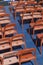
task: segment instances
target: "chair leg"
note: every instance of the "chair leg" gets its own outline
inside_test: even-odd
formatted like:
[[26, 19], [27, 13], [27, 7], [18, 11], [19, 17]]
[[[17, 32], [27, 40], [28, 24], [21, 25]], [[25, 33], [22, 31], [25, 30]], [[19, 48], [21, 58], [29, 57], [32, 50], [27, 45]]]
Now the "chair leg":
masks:
[[30, 27], [29, 29], [29, 35], [30, 33]]
[[35, 65], [37, 65], [36, 60], [35, 58], [34, 61]]
[[20, 61], [19, 64], [20, 65], [21, 65]]
[[0, 57], [0, 65], [3, 65], [3, 58]]
[[22, 31], [24, 29], [23, 22], [23, 18], [22, 21]]
[[40, 54], [42, 54], [42, 44], [41, 42], [40, 50]]
[[37, 39], [36, 41], [36, 47], [37, 45]]
[[10, 48], [10, 51], [12, 51], [12, 48]]
[[0, 64], [1, 65], [1, 61]]
[[34, 34], [34, 29], [33, 31], [33, 36]]
[[16, 18], [16, 11], [15, 13], [15, 20]]
[[26, 48], [26, 44], [24, 44], [24, 48]]

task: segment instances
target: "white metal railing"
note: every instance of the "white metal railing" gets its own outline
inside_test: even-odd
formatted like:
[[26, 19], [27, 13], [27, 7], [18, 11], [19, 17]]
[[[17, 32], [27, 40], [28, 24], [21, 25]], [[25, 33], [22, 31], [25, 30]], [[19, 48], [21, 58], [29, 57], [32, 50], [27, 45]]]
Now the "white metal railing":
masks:
[[14, 0], [2, 0], [5, 1], [16, 1]]

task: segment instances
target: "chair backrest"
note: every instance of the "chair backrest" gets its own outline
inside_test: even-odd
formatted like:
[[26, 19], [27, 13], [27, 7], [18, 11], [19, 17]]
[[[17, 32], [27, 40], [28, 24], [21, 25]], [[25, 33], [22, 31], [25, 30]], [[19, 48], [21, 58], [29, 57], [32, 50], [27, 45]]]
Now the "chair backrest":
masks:
[[43, 0], [41, 2], [40, 0], [38, 4], [41, 5], [43, 4]]
[[13, 42], [14, 41], [21, 40], [26, 40], [24, 38], [24, 34], [17, 34], [11, 38]]
[[39, 25], [35, 25], [33, 28], [33, 35], [34, 33], [34, 32], [39, 30], [43, 30], [43, 24], [37, 24]]
[[38, 19], [36, 22], [36, 23], [39, 22], [43, 22], [43, 19]]
[[36, 11], [42, 12], [42, 8], [43, 9], [41, 5], [36, 5], [35, 8]]
[[9, 20], [10, 19], [10, 15], [7, 13], [3, 13], [1, 14], [0, 15], [0, 20], [7, 20], [8, 19]]
[[32, 6], [27, 6], [26, 8], [28, 12], [29, 12], [33, 13], [35, 10], [36, 9]]
[[0, 4], [0, 9], [3, 9], [4, 7], [5, 6], [1, 6]]
[[8, 43], [10, 43], [10, 38], [4, 38], [0, 39], [0, 45]]
[[17, 5], [18, 6], [24, 5], [24, 1], [19, 1]]
[[13, 1], [11, 2], [10, 3], [11, 6], [16, 6], [18, 3], [18, 1], [14, 2]]
[[35, 1], [27, 1], [27, 5], [30, 5], [28, 4], [32, 5], [36, 5], [38, 3]]
[[7, 24], [4, 29], [7, 30], [13, 29], [16, 25], [17, 24], [11, 23], [9, 24]]
[[0, 17], [7, 17], [5, 16], [9, 17], [11, 16], [7, 13], [2, 13], [4, 14], [0, 14]]
[[[34, 55], [37, 54], [36, 53], [36, 49], [34, 48], [29, 48], [31, 49], [27, 48], [19, 51], [18, 51], [17, 55], [21, 56], [26, 54], [31, 53]], [[33, 53], [34, 51], [34, 54]]]
[[0, 17], [0, 21], [6, 20], [10, 20], [11, 19], [7, 16], [3, 16], [5, 17]]
[[16, 55], [17, 53], [17, 51], [9, 51], [11, 52], [7, 52], [3, 54], [3, 58], [11, 57]]

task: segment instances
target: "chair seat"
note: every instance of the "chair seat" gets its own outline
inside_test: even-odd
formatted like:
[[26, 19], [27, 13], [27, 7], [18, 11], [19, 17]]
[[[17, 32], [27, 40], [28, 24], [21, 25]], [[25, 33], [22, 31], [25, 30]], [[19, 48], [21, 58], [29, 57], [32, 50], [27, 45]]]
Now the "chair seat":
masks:
[[0, 12], [0, 16], [6, 13], [4, 12], [2, 12], [1, 14]]
[[31, 54], [26, 54], [22, 56], [21, 57], [20, 62], [25, 62], [36, 58], [33, 54], [29, 53]]
[[12, 7], [13, 6], [16, 6], [18, 3], [18, 1], [14, 2], [11, 2]]
[[14, 41], [12, 42], [12, 46], [17, 46], [25, 44], [25, 42], [21, 40], [17, 40], [19, 41]]
[[42, 13], [38, 12], [34, 12], [33, 15], [40, 15]]
[[24, 11], [23, 7], [22, 9], [17, 9], [16, 12], [23, 12]]
[[33, 27], [36, 25], [40, 25], [43, 24], [43, 22], [39, 21], [41, 22], [31, 23], [30, 22], [30, 26]]
[[36, 24], [32, 22], [33, 23], [30, 23], [31, 28], [32, 27]]
[[32, 16], [24, 16], [23, 18], [24, 20], [28, 19], [32, 19]]
[[19, 6], [15, 8], [18, 10], [19, 9], [23, 9], [23, 6]]
[[13, 40], [18, 40], [23, 38], [21, 37], [17, 37], [13, 38]]
[[32, 12], [30, 11], [34, 11], [34, 9], [32, 8], [28, 8], [27, 6], [26, 10]]
[[42, 18], [42, 15], [33, 15], [33, 18]]
[[15, 57], [12, 57], [4, 59], [4, 61], [3, 65], [10, 65], [18, 62], [18, 59]]
[[23, 14], [20, 14], [20, 16], [28, 16], [33, 14], [31, 13], [27, 13]]
[[40, 39], [43, 35], [43, 33], [39, 33], [41, 34], [37, 34], [38, 39]]
[[10, 55], [9, 54], [12, 56], [11, 54], [15, 54], [15, 56], [18, 51], [13, 51], [15, 50], [8, 52], [0, 54], [0, 57], [4, 58], [2, 57], [6, 54]]
[[35, 25], [34, 30], [43, 30], [43, 26], [39, 25], [41, 26], [36, 26]]
[[12, 22], [9, 20], [2, 20], [1, 19], [0, 24], [6, 24]]
[[4, 12], [4, 10], [2, 9], [0, 9], [0, 12]]
[[10, 47], [10, 45], [8, 44], [4, 44], [0, 45], [0, 50], [3, 50], [11, 48]]
[[1, 17], [0, 20], [4, 20], [9, 19], [9, 17]]
[[5, 31], [5, 35], [7, 35], [17, 33], [17, 31], [15, 30], [7, 30], [9, 31]]

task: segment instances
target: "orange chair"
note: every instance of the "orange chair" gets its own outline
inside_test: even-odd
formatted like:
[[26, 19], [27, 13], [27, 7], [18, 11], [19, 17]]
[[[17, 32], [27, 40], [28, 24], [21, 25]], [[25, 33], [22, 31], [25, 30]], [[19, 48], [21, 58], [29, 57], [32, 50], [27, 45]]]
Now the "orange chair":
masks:
[[29, 61], [34, 60], [35, 64], [36, 65], [37, 65], [36, 62], [36, 49], [34, 48], [27, 49], [29, 48], [22, 50], [18, 51], [17, 55], [19, 60], [19, 65], [21, 65], [21, 63]]
[[[32, 29], [37, 25], [42, 25], [43, 24], [43, 20], [42, 19], [38, 19], [36, 22], [32, 22], [30, 23], [30, 27], [29, 32], [30, 30], [31, 29]], [[34, 31], [33, 32], [34, 34]]]
[[4, 37], [5, 37], [9, 35], [9, 36], [17, 34], [17, 30], [15, 29], [16, 25], [17, 24], [12, 23], [11, 24], [7, 24], [4, 28]]
[[17, 34], [11, 38], [11, 41], [12, 47], [15, 47], [18, 46], [16, 47], [21, 46], [23, 45], [25, 49], [26, 47], [25, 37], [24, 34]]
[[9, 51], [11, 52], [7, 52], [2, 54], [1, 55], [0, 59], [1, 65], [12, 65], [19, 62], [18, 58], [16, 57], [16, 53], [18, 52], [14, 51]]
[[22, 22], [22, 29], [24, 29], [23, 22], [24, 24], [24, 20], [32, 20], [33, 22], [33, 18], [32, 13], [26, 13], [26, 11], [22, 14], [20, 14]]
[[38, 43], [38, 40], [37, 39], [41, 40], [40, 41], [40, 52], [42, 55], [42, 51], [43, 39], [43, 33], [39, 33], [41, 34], [37, 34], [36, 37], [37, 37], [36, 42], [36, 47]]
[[39, 24], [41, 25], [35, 25], [33, 28], [33, 34], [36, 32], [34, 31], [43, 30], [43, 24]]
[[6, 24], [11, 22], [10, 19], [10, 15], [6, 13], [2, 13], [1, 15], [0, 13], [0, 26], [2, 24]]
[[14, 15], [15, 13], [15, 20], [16, 18], [16, 13], [23, 13], [25, 9], [23, 5], [20, 5], [23, 3], [19, 3], [15, 8], [14, 11], [15, 9]]
[[1, 39], [0, 40], [0, 51], [9, 50], [7, 49], [11, 50], [11, 48], [10, 39], [8, 38], [3, 38]]
[[18, 3], [18, 1], [13, 2], [13, 1], [9, 3], [9, 8], [11, 13], [13, 10], [12, 6], [13, 7], [17, 7], [16, 6]]

